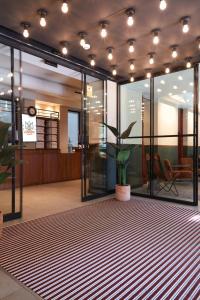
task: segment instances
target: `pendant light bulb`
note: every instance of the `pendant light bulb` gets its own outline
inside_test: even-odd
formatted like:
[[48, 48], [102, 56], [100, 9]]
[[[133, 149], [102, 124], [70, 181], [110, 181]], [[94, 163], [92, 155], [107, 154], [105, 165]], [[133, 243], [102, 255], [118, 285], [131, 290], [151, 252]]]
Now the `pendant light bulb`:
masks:
[[128, 47], [129, 53], [133, 53], [135, 51], [134, 42], [136, 40], [130, 39], [132, 40], [128, 40], [129, 48]]
[[175, 58], [173, 59], [177, 58], [178, 54], [177, 50], [177, 46], [173, 46], [171, 47], [172, 51], [172, 55], [171, 53], [172, 57], [173, 58]]
[[30, 35], [29, 30], [30, 26], [31, 28], [31, 24], [27, 22], [22, 22], [21, 25], [23, 28], [23, 34], [24, 38], [29, 38]]
[[134, 74], [132, 72], [130, 75], [130, 82], [134, 82], [135, 78], [134, 80]]
[[63, 55], [67, 55], [68, 53], [68, 42], [67, 41], [63, 41], [60, 43], [62, 48], [62, 53]]
[[112, 69], [112, 75], [115, 76], [117, 75], [117, 71], [116, 66], [113, 66]]
[[67, 1], [63, 1], [61, 8], [62, 13], [67, 14], [69, 10], [69, 9]]
[[127, 9], [125, 13], [126, 13], [127, 17], [127, 25], [130, 27], [134, 25], [134, 16], [135, 12], [134, 8], [130, 8], [128, 9]]
[[169, 74], [170, 72], [170, 68], [167, 64], [165, 67], [165, 74]]
[[132, 72], [135, 68], [135, 65], [133, 60], [131, 60], [130, 63], [130, 69]]
[[154, 53], [149, 53], [149, 64], [153, 65], [155, 61], [154, 60]]
[[40, 26], [42, 27], [46, 27], [47, 23], [45, 17], [41, 17], [40, 20]]
[[188, 69], [192, 67], [191, 57], [187, 57], [189, 58], [186, 58], [186, 68]]
[[165, 0], [160, 0], [160, 6], [159, 4], [160, 10], [164, 11], [167, 7], [167, 1]]
[[159, 34], [159, 30], [153, 30], [152, 32], [153, 36], [153, 40], [152, 40], [154, 45], [158, 45], [160, 41]]
[[184, 33], [188, 33], [190, 29], [189, 23], [190, 19], [190, 17], [186, 16], [188, 17], [184, 17], [181, 19], [182, 29], [183, 34]]
[[146, 70], [146, 78], [149, 79], [152, 77], [151, 70]]
[[95, 55], [91, 55], [89, 56], [90, 60], [90, 64], [93, 68], [94, 67], [96, 63], [95, 60]]
[[101, 29], [100, 30], [100, 34], [102, 38], [106, 38], [108, 34], [107, 28], [106, 28], [108, 24], [106, 23], [108, 22], [103, 21], [105, 22], [101, 22], [100, 25]]
[[110, 62], [113, 58], [113, 48], [109, 47], [111, 48], [106, 49], [108, 50], [108, 56], [107, 57], [109, 61], [110, 59]]
[[46, 19], [47, 15], [47, 11], [44, 9], [39, 9], [37, 12], [40, 17], [40, 21], [39, 22], [41, 27], [46, 27], [47, 23]]

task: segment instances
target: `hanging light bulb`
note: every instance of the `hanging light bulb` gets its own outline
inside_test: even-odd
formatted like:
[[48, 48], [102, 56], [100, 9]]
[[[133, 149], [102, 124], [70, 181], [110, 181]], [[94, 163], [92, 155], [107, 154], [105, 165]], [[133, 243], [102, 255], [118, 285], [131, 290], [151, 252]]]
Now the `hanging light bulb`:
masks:
[[100, 23], [100, 34], [102, 38], [106, 38], [108, 34], [107, 27], [108, 23], [105, 21], [101, 22]]
[[200, 37], [198, 37], [197, 40], [198, 49], [200, 50]]
[[165, 65], [165, 73], [168, 74], [170, 73], [170, 68], [169, 64], [165, 64], [164, 67]]
[[133, 71], [135, 68], [135, 61], [133, 60], [128, 61], [130, 62], [130, 66], [129, 66], [131, 71]]
[[188, 57], [184, 60], [186, 60], [186, 68], [188, 68], [188, 69], [192, 67], [192, 61], [191, 63], [192, 58], [190, 57]]
[[30, 34], [29, 33], [29, 29], [31, 26], [31, 24], [27, 22], [22, 22], [21, 25], [23, 28], [23, 36], [26, 38], [28, 38]]
[[156, 29], [152, 31], [153, 39], [152, 40], [154, 45], [158, 45], [160, 41], [159, 34], [160, 30], [158, 29]]
[[113, 66], [112, 67], [112, 75], [115, 76], [117, 75], [117, 70], [115, 65]]
[[180, 21], [182, 25], [182, 32], [184, 33], [188, 33], [190, 29], [189, 25], [190, 17], [187, 16], [182, 18], [181, 19]]
[[152, 69], [147, 69], [146, 72], [146, 78], [150, 79], [152, 77], [151, 70]]
[[126, 13], [127, 17], [127, 25], [131, 27], [132, 25], [133, 27], [134, 21], [135, 9], [134, 8], [131, 8], [127, 9], [125, 13]]
[[154, 53], [150, 53], [148, 54], [149, 56], [149, 62], [151, 65], [154, 64], [155, 60], [154, 62]]
[[91, 54], [93, 55], [89, 55], [90, 60], [90, 64], [93, 68], [94, 67], [96, 63], [95, 60], [95, 55]]
[[128, 41], [129, 48], [128, 49], [129, 51], [129, 53], [133, 53], [135, 50], [134, 44], [135, 40], [134, 39], [131, 39], [129, 40]]
[[160, 6], [159, 4], [160, 10], [163, 10], [161, 11], [165, 10], [167, 7], [167, 1], [165, 0], [160, 0]]
[[63, 55], [67, 55], [68, 53], [68, 45], [69, 45], [67, 41], [64, 41], [60, 42], [62, 49], [62, 53]]
[[172, 46], [171, 48], [172, 52], [171, 56], [172, 54], [172, 58], [177, 58], [178, 54], [177, 49], [178, 46]]
[[47, 10], [43, 9], [39, 9], [37, 12], [40, 17], [40, 26], [42, 27], [46, 27], [47, 23], [46, 19], [47, 15]]
[[68, 14], [69, 9], [68, 4], [66, 0], [63, 0], [63, 2], [61, 8], [62, 13], [66, 14], [67, 12]]
[[130, 73], [130, 82], [134, 82], [135, 78], [134, 79], [134, 74], [132, 73]]
[[87, 34], [84, 32], [79, 32], [78, 34], [80, 38], [80, 44], [83, 48], [86, 42], [85, 38]]
[[113, 58], [113, 48], [112, 47], [108, 47], [107, 50], [108, 51], [108, 55], [107, 56], [108, 60], [112, 60]]

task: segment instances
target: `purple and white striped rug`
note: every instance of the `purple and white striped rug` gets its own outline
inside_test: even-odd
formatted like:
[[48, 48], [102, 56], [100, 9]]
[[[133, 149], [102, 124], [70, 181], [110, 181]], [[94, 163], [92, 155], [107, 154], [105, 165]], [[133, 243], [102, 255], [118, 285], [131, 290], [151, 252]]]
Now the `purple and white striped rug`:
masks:
[[133, 200], [125, 203], [121, 203], [114, 200], [109, 200], [103, 202], [12, 226], [5, 228], [0, 243], [0, 263], [2, 267], [16, 278], [43, 298], [51, 300], [66, 299], [74, 300], [87, 299], [150, 299], [190, 300], [200, 299], [200, 215], [197, 211], [151, 201]]

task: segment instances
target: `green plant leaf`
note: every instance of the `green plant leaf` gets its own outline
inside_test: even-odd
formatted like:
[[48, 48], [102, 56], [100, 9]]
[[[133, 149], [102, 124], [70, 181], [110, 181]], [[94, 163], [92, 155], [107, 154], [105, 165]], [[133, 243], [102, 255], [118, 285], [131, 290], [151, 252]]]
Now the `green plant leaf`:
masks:
[[10, 126], [10, 124], [2, 122], [0, 122], [0, 147], [1, 149], [4, 145], [7, 139], [8, 131], [8, 130]]
[[108, 128], [114, 135], [117, 139], [118, 138], [120, 134], [119, 133], [117, 129], [117, 128], [114, 127], [107, 124], [103, 122], [102, 124]]
[[130, 150], [120, 150], [117, 155], [117, 159], [118, 163], [122, 164], [126, 164], [124, 163], [129, 159], [131, 151], [130, 153]]
[[0, 174], [0, 184], [3, 184], [1, 183], [5, 182], [5, 180], [12, 174], [8, 172], [3, 172], [1, 173]]
[[121, 134], [120, 138], [123, 139], [127, 139], [129, 136], [134, 125], [135, 125], [136, 121], [134, 122], [132, 122], [125, 131]]

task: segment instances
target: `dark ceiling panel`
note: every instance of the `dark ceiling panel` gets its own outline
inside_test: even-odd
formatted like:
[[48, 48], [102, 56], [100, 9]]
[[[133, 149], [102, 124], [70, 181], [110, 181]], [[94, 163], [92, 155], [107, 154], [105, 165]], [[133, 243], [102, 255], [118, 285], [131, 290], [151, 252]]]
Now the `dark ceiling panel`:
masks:
[[[88, 62], [88, 55], [92, 53], [97, 56], [97, 66], [109, 71], [111, 70], [106, 54], [106, 48], [110, 46], [114, 47], [114, 58], [112, 64], [118, 65], [118, 74], [124, 78], [128, 78], [129, 68], [128, 60], [132, 58], [136, 60], [136, 67], [135, 72], [138, 77], [145, 75], [145, 68], [150, 68], [147, 55], [150, 52], [156, 52], [156, 62], [152, 71], [159, 72], [163, 69], [163, 64], [172, 62], [171, 54], [169, 49], [170, 45], [176, 44], [180, 45], [179, 54], [178, 59], [173, 64], [174, 66], [183, 65], [185, 57], [190, 56], [196, 57], [200, 55], [196, 43], [196, 39], [200, 34], [200, 0], [167, 0], [168, 4], [168, 9], [162, 13], [159, 9], [159, 0], [153, 0], [149, 1], [145, 0], [77, 0], [69, 1], [70, 5], [70, 11], [66, 16], [60, 12], [61, 1], [49, 0], [22, 0], [18, 1], [8, 0], [0, 0], [0, 7], [3, 8], [0, 12], [0, 24], [20, 33], [20, 22], [24, 21], [28, 21], [32, 23], [31, 33], [31, 37], [36, 40], [58, 49], [60, 40], [68, 40], [70, 43], [70, 54], [73, 56]], [[90, 42], [93, 48], [88, 51], [83, 50], [79, 44], [79, 38], [76, 34], [81, 31], [86, 31]], [[135, 25], [129, 29], [126, 24], [125, 9], [134, 6], [136, 10]], [[48, 24], [46, 28], [39, 27], [39, 18], [35, 12], [40, 8], [44, 8], [48, 10]], [[179, 19], [186, 15], [191, 16], [191, 31], [187, 34], [182, 34]], [[98, 23], [102, 20], [109, 20], [109, 29], [108, 37], [104, 40], [100, 37]], [[156, 28], [161, 28], [161, 43], [157, 46], [153, 46], [150, 31]], [[136, 44], [135, 52], [131, 56], [128, 52], [127, 41], [129, 38], [136, 38]]]

